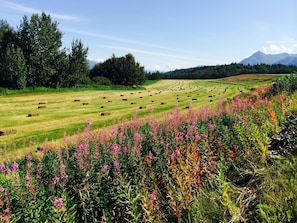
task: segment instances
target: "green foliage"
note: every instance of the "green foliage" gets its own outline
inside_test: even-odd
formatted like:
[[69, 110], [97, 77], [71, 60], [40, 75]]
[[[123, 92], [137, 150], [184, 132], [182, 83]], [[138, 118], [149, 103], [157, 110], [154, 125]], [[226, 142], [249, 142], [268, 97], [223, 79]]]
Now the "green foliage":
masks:
[[71, 50], [62, 49], [62, 32], [58, 30], [58, 22], [52, 22], [51, 17], [43, 12], [41, 15], [33, 14], [30, 19], [25, 15], [16, 33], [5, 21], [1, 20], [0, 25], [0, 86], [13, 89], [22, 89], [26, 87], [53, 87], [57, 88], [62, 87], [71, 87], [81, 83], [83, 77], [87, 75], [88, 68], [87, 61], [87, 57], [88, 49], [83, 47], [82, 42], [77, 40], [72, 42]]
[[101, 76], [96, 76], [92, 78], [92, 81], [97, 85], [102, 85], [111, 86], [112, 84], [112, 83], [108, 78]]
[[108, 78], [113, 84], [118, 85], [125, 85], [129, 86], [138, 85], [142, 85], [146, 79], [146, 76], [144, 71], [144, 67], [140, 66], [141, 65], [137, 62], [132, 54], [128, 54], [123, 57], [116, 57], [114, 55], [109, 59], [101, 63], [96, 64], [89, 74], [91, 79], [95, 77], [100, 76]]
[[282, 92], [286, 93], [290, 95], [297, 90], [297, 74], [290, 74], [292, 75], [284, 76], [281, 78], [277, 79], [276, 83], [274, 83], [272, 87], [271, 92], [272, 95], [276, 95], [282, 93]]

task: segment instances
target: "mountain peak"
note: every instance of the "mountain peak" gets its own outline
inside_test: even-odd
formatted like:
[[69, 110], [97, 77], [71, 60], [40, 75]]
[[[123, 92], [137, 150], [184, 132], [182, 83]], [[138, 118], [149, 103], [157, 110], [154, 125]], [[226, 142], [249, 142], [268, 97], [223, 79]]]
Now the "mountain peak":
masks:
[[246, 58], [239, 62], [241, 64], [248, 65], [248, 64], [252, 65], [259, 64], [271, 64], [269, 65], [275, 64], [294, 65], [296, 65], [297, 67], [297, 54], [279, 53], [281, 54], [266, 54], [260, 51], [258, 51], [251, 55], [250, 57]]

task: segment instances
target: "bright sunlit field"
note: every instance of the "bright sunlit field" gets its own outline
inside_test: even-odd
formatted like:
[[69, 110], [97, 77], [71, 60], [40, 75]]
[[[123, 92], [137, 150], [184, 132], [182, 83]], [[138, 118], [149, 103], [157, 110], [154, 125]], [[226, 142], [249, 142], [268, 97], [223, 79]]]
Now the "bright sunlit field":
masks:
[[136, 114], [140, 117], [152, 114], [158, 118], [162, 117], [165, 112], [170, 112], [177, 105], [181, 111], [186, 111], [186, 106], [191, 102], [194, 109], [211, 103], [215, 103], [221, 98], [230, 98], [243, 92], [247, 92], [255, 87], [269, 85], [275, 80], [276, 76], [260, 75], [243, 75], [241, 76], [217, 80], [161, 80], [152, 84], [145, 86], [145, 90], [85, 90], [77, 92], [63, 92], [41, 93], [11, 95], [5, 96], [0, 96], [0, 140], [0, 148], [4, 149], [12, 154], [19, 150], [30, 147], [35, 149], [45, 142], [45, 138], [49, 141], [63, 139], [65, 133], [72, 135], [78, 132], [78, 128], [84, 128], [86, 120], [92, 120], [92, 129], [106, 127], [118, 123], [125, 118], [129, 119]]

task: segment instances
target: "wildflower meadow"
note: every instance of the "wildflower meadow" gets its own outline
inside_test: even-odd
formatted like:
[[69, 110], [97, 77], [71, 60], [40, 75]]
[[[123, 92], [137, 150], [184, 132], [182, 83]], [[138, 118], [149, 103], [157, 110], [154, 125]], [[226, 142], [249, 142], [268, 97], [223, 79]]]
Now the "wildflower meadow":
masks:
[[251, 94], [245, 93], [228, 100], [222, 98], [217, 104], [194, 110], [189, 103], [187, 112], [177, 106], [169, 113], [165, 113], [161, 121], [154, 118], [154, 109], [144, 118], [133, 117], [107, 128], [98, 130], [92, 128], [92, 120], [86, 120], [85, 127], [74, 136], [64, 135], [64, 146], [56, 151], [47, 144], [28, 154], [22, 159], [0, 163], [0, 222], [167, 222], [297, 222], [297, 163], [294, 136], [297, 124], [297, 94], [293, 92], [280, 91], [271, 95], [269, 89]]

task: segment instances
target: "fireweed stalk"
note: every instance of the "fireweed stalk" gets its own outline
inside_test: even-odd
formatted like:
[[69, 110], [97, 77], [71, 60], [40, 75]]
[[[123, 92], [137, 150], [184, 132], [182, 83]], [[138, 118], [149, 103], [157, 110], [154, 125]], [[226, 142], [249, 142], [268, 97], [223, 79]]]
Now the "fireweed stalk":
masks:
[[[213, 213], [199, 213], [202, 218], [211, 222], [215, 216], [220, 216], [221, 220], [226, 222], [236, 219], [236, 212], [230, 210], [240, 210], [240, 203], [236, 203], [239, 197], [208, 191], [214, 188], [221, 188], [218, 173], [223, 170], [223, 175], [231, 181], [232, 177], [228, 170], [235, 174], [243, 168], [242, 175], [246, 170], [255, 171], [251, 162], [257, 162], [259, 169], [262, 164], [258, 162], [259, 154], [255, 153], [265, 139], [272, 127], [280, 124], [277, 120], [282, 120], [283, 110], [279, 111], [273, 102], [267, 100], [235, 97], [230, 103], [222, 99], [217, 107], [204, 107], [197, 111], [193, 110], [190, 103], [186, 113], [179, 112], [177, 105], [170, 114], [165, 114], [162, 122], [153, 117], [141, 119], [135, 115], [130, 121], [126, 120], [120, 124], [100, 131], [91, 131], [92, 121], [87, 121], [84, 131], [80, 131], [76, 139], [76, 145], [68, 144], [71, 140], [65, 135], [65, 148], [57, 151], [45, 150], [42, 157], [28, 157], [17, 162], [0, 164], [1, 179], [0, 184], [4, 189], [1, 195], [0, 212], [8, 218], [12, 216], [16, 219], [24, 214], [29, 207], [29, 200], [43, 197], [46, 212], [38, 213], [46, 219], [58, 213], [62, 213], [74, 222], [98, 222], [102, 220], [112, 222], [129, 222], [133, 219], [137, 222], [194, 222], [197, 212], [197, 207], [202, 204], [200, 198], [206, 193], [215, 194], [218, 201], [222, 198], [222, 203], [218, 202], [218, 208]], [[243, 220], [251, 217], [248, 211], [253, 207], [246, 207], [240, 211]], [[244, 189], [240, 188], [234, 195], [247, 196], [246, 192], [242, 195]], [[247, 140], [246, 132], [255, 138], [251, 141]], [[11, 195], [3, 196], [6, 191], [11, 191]], [[22, 201], [22, 207], [17, 205], [17, 200]], [[288, 105], [281, 105], [280, 109], [284, 109]], [[256, 132], [257, 128], [266, 132]], [[251, 188], [251, 193], [258, 188]], [[222, 164], [222, 160], [228, 160]], [[251, 194], [251, 198], [257, 197]]]

